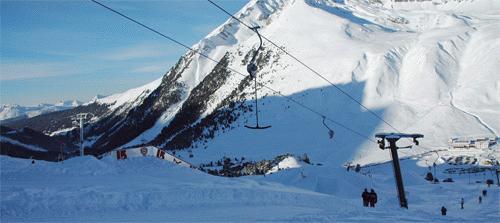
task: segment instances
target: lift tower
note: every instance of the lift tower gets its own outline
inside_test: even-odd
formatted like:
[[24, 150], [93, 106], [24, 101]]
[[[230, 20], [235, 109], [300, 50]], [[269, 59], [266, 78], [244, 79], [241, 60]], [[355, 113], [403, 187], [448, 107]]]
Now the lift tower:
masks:
[[93, 114], [89, 113], [80, 113], [75, 115], [77, 116], [72, 118], [74, 126], [75, 125], [79, 125], [80, 133], [80, 156], [84, 156], [84, 139], [83, 132], [84, 122], [91, 116], [93, 116]]
[[[412, 138], [414, 143], [417, 145], [420, 143], [416, 139], [425, 137], [421, 134], [414, 134], [392, 133], [379, 133], [374, 136], [381, 139], [377, 141], [379, 144], [379, 148], [383, 150], [387, 148], [391, 149], [391, 154], [393, 166], [394, 174], [396, 182], [398, 196], [400, 204], [400, 207], [404, 208], [408, 208], [408, 203], [405, 195], [402, 176], [401, 171], [397, 149], [406, 148], [410, 148], [413, 146], [401, 147], [397, 147], [396, 144], [397, 141], [402, 138]], [[385, 140], [389, 141], [389, 147], [385, 147]]]

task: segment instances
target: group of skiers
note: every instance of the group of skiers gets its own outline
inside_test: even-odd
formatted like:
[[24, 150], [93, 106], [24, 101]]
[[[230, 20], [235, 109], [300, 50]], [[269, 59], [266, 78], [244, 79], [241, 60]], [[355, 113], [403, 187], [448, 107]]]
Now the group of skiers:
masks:
[[[371, 189], [369, 193], [367, 188], [365, 188], [361, 195], [363, 202], [363, 206], [366, 207], [374, 207], [377, 202], [377, 195], [373, 189]], [[478, 198], [478, 203], [481, 204], [483, 199], [487, 194], [487, 190], [482, 190], [481, 193]], [[440, 210], [442, 215], [446, 215], [447, 213], [447, 209], [443, 205]], [[460, 208], [464, 210], [464, 202], [465, 204], [464, 198], [461, 198], [460, 203]], [[354, 167], [355, 172], [359, 172], [361, 168], [359, 164], [358, 164]], [[352, 168], [351, 164], [347, 165], [347, 171], [348, 171]]]
[[[482, 190], [481, 192], [481, 196], [480, 194], [478, 198], [478, 203], [481, 204], [482, 202], [483, 197], [486, 197], [487, 193], [487, 190]], [[443, 205], [441, 208], [441, 213], [442, 215], [446, 215], [447, 211], [447, 210]], [[465, 204], [464, 198], [461, 198], [460, 203], [461, 209], [464, 209], [464, 202]]]
[[374, 207], [377, 202], [377, 195], [373, 189], [372, 188], [370, 192], [368, 192], [367, 188], [365, 188], [363, 194], [362, 192], [363, 206], [365, 207], [369, 207], [367, 206]]
[[[363, 200], [363, 206], [366, 207], [375, 207], [375, 205], [377, 202], [377, 195], [374, 190], [375, 189], [371, 189], [369, 193], [367, 188], [365, 188], [361, 196]], [[479, 199], [479, 203], [480, 205], [482, 201], [482, 197], [486, 197], [487, 191], [485, 190], [482, 191], [482, 196], [480, 194]], [[447, 210], [443, 205], [440, 210], [442, 215], [446, 215], [447, 211]], [[465, 202], [463, 197], [460, 201], [461, 209], [464, 209], [464, 204]]]

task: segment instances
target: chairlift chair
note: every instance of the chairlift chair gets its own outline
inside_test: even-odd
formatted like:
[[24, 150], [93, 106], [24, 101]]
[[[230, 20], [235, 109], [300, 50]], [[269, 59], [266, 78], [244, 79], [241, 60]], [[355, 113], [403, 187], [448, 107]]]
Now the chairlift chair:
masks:
[[253, 129], [258, 129], [258, 130], [262, 129], [266, 129], [271, 127], [270, 125], [264, 126], [259, 126], [258, 107], [257, 84], [257, 75], [256, 75], [258, 67], [255, 63], [256, 58], [258, 54], [262, 47], [262, 39], [258, 31], [259, 26], [257, 26], [252, 28], [253, 31], [256, 32], [259, 38], [260, 44], [256, 51], [254, 53], [250, 62], [247, 66], [247, 72], [249, 73], [250, 77], [254, 78], [255, 85], [254, 87], [255, 103], [255, 107], [256, 125], [254, 126], [245, 125], [246, 128]]

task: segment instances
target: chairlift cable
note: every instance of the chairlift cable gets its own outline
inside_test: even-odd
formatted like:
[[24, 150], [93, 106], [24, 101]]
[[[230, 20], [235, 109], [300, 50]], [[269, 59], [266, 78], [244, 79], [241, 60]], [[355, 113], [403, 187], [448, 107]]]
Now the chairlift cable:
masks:
[[[284, 47], [280, 46], [265, 36], [261, 34], [262, 38], [270, 43], [277, 48], [283, 52], [302, 65], [316, 75], [327, 82], [343, 94], [369, 112], [390, 127], [399, 133], [400, 131], [379, 115], [372, 110], [365, 106], [358, 100], [335, 84], [328, 79], [310, 66], [308, 65], [286, 50]], [[249, 29], [255, 32], [249, 25], [233, 15], [226, 10], [222, 7], [211, 0], [206, 0], [216, 7]]]
[[[323, 75], [321, 74], [289, 52], [282, 46], [279, 45], [267, 37], [261, 34], [261, 37], [272, 45], [286, 54], [309, 70], [316, 75], [327, 82], [347, 97], [355, 102], [374, 116], [383, 122], [394, 130], [398, 133], [402, 133], [398, 129], [372, 110], [365, 106], [358, 100], [338, 86], [329, 80]], [[206, 0], [226, 14], [249, 29], [253, 31], [252, 27], [246, 23], [229, 12], [221, 6], [211, 0]], [[422, 145], [416, 145], [419, 147], [425, 147]], [[407, 155], [409, 154], [403, 151], [402, 153]]]
[[[325, 119], [353, 133], [357, 135], [362, 138], [366, 139], [372, 143], [377, 144], [377, 142], [371, 138], [339, 122], [332, 119], [332, 118], [328, 117], [306, 105], [289, 96], [287, 96], [276, 90], [262, 83], [258, 83], [259, 86], [267, 89], [278, 95], [279, 95], [307, 110], [317, 115], [322, 118], [325, 117]], [[190, 47], [173, 38], [162, 33], [136, 20], [101, 3], [96, 0], [89, 0], [114, 13], [131, 21], [173, 42], [197, 54], [206, 58], [211, 61], [217, 63], [221, 63], [218, 61], [201, 52]], [[228, 69], [244, 77], [247, 77], [247, 75], [243, 74], [235, 69], [230, 67]]]

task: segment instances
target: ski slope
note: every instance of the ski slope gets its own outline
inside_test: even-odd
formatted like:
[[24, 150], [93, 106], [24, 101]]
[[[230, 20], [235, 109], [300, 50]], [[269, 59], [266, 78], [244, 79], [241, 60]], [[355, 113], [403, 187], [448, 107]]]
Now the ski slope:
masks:
[[[405, 184], [409, 202], [409, 210], [399, 208], [390, 163], [362, 169], [361, 173], [348, 172], [344, 169], [308, 165], [278, 172], [265, 176], [252, 176], [236, 178], [227, 178], [208, 175], [197, 170], [175, 165], [153, 157], [134, 157], [119, 161], [112, 157], [98, 160], [90, 156], [72, 159], [59, 163], [38, 161], [34, 164], [27, 160], [1, 156], [1, 222], [144, 222], [148, 221], [159, 222], [360, 222], [407, 222], [411, 221], [432, 222], [493, 222], [500, 217], [499, 201], [500, 191], [496, 185], [488, 189], [488, 195], [480, 206], [476, 200], [481, 190], [487, 187], [483, 184], [468, 184], [467, 176], [453, 176], [455, 183], [431, 184], [424, 180], [425, 168], [415, 168], [415, 160], [406, 160], [402, 162]], [[376, 189], [379, 201], [376, 208], [363, 208], [360, 195], [364, 187]], [[492, 177], [490, 173], [471, 175], [472, 182]], [[439, 209], [443, 204], [448, 210], [448, 216], [440, 216]], [[462, 196], [465, 200], [465, 209], [460, 211], [459, 202]], [[438, 172], [438, 176], [441, 180], [449, 176]], [[440, 165], [437, 170], [443, 170], [444, 166]]]
[[[500, 6], [497, 1], [439, 1], [400, 3], [353, 0], [349, 1], [306, 0], [302, 1], [252, 1], [235, 15], [251, 25], [261, 25], [260, 32], [298, 58], [396, 128], [392, 128], [289, 56], [264, 41], [264, 50], [270, 50], [271, 62], [263, 65], [259, 72], [259, 81], [369, 138], [379, 132], [391, 132], [422, 133], [425, 137], [421, 142], [421, 146], [401, 152], [404, 157], [432, 150], [446, 148], [449, 137], [488, 134], [497, 136], [500, 128], [500, 77], [497, 72], [500, 67]], [[255, 124], [254, 113], [248, 113], [236, 121], [234, 129], [216, 133], [216, 137], [206, 142], [196, 142], [194, 146], [195, 164], [219, 159], [221, 154], [232, 157], [244, 156], [256, 160], [287, 153], [301, 154], [308, 153], [318, 162], [340, 165], [349, 162], [365, 164], [384, 161], [390, 159], [374, 143], [334, 123], [327, 122], [335, 131], [335, 138], [330, 140], [320, 117], [265, 88], [259, 88], [259, 107], [261, 124], [274, 126], [262, 131], [251, 131], [242, 126]], [[244, 55], [258, 45], [258, 36], [233, 19], [230, 19], [194, 46], [213, 58], [220, 59], [227, 51], [233, 56], [230, 68], [245, 74]], [[183, 74], [188, 91], [196, 86], [209, 72], [216, 65], [200, 56], [195, 56], [194, 61]], [[211, 99], [204, 115], [210, 114], [219, 102], [235, 88], [243, 77], [233, 73], [230, 81], [221, 86]], [[155, 126], [126, 145], [132, 145], [142, 140], [151, 140], [160, 132], [161, 126]], [[168, 113], [160, 123], [166, 126], [175, 115]], [[252, 104], [252, 88], [246, 89], [248, 104]]]
[[[1, 156], [1, 222], [80, 221], [237, 222], [493, 222], [500, 218], [499, 187], [490, 187], [482, 205], [476, 204], [480, 191], [485, 188], [484, 180], [494, 178], [489, 172], [474, 174], [462, 176], [445, 174], [443, 170], [454, 167], [465, 168], [469, 165], [447, 165], [437, 157], [469, 156], [478, 158], [480, 166], [492, 156], [498, 157], [498, 147], [488, 150], [441, 151], [435, 157], [428, 155], [430, 150], [446, 150], [449, 137], [479, 135], [498, 135], [500, 128], [500, 54], [500, 7], [497, 0], [451, 1], [436, 0], [423, 2], [394, 3], [390, 1], [267, 0], [251, 2], [235, 15], [250, 24], [262, 26], [261, 33], [278, 43], [385, 120], [403, 132], [425, 134], [420, 146], [400, 151], [400, 157], [416, 157], [402, 161], [403, 177], [409, 201], [409, 210], [398, 208], [396, 193], [388, 151], [378, 150], [378, 145], [328, 121], [336, 136], [330, 140], [321, 117], [266, 89], [259, 89], [260, 121], [273, 127], [262, 131], [249, 130], [242, 126], [255, 124], [253, 112], [243, 114], [229, 129], [218, 131], [214, 138], [205, 142], [197, 141], [190, 149], [195, 157], [189, 158], [188, 149], [175, 152], [192, 165], [219, 160], [223, 157], [244, 157], [248, 160], [257, 161], [288, 153], [299, 155], [307, 153], [314, 165], [299, 164], [293, 159], [283, 160], [283, 171], [272, 170], [269, 175], [234, 178], [218, 177], [151, 157], [134, 156], [118, 162], [113, 155], [100, 160], [91, 157], [77, 158], [58, 163], [39, 161], [32, 165], [30, 161]], [[264, 42], [264, 52], [270, 54], [270, 60], [259, 68], [259, 81], [372, 139], [375, 133], [396, 131], [276, 48]], [[231, 56], [228, 67], [245, 74], [244, 56], [258, 45], [257, 36], [234, 20], [228, 20], [193, 47], [219, 60], [228, 52]], [[123, 145], [128, 147], [153, 140], [175, 117], [193, 89], [200, 85], [214, 67], [214, 63], [195, 54], [188, 54], [190, 60], [181, 71], [179, 81], [183, 87], [179, 101], [163, 111], [152, 127]], [[124, 112], [133, 111], [156, 89], [163, 87], [161, 79], [124, 93], [96, 100]], [[214, 112], [218, 104], [233, 91], [244, 77], [232, 72], [230, 77], [209, 97], [200, 119]], [[378, 207], [373, 209], [361, 207], [361, 193], [364, 188], [374, 188], [379, 196]], [[437, 177], [441, 180], [453, 176], [454, 183], [431, 184], [424, 180], [428, 164], [439, 163]], [[341, 166], [347, 162], [367, 164], [360, 173], [348, 172]], [[248, 104], [253, 104], [252, 87], [244, 89]], [[440, 216], [440, 206], [446, 206], [449, 216]], [[462, 196], [466, 201], [464, 211], [458, 208]], [[398, 145], [404, 146], [411, 143], [401, 140]]]
[[[218, 160], [223, 156], [234, 157], [246, 157], [252, 160], [268, 159], [285, 153], [300, 154], [307, 153], [317, 162], [341, 165], [350, 162], [365, 164], [385, 161], [389, 158], [372, 142], [374, 134], [381, 132], [421, 133], [425, 136], [419, 147], [401, 152], [404, 157], [433, 150], [446, 148], [449, 138], [459, 136], [490, 135], [498, 136], [500, 129], [500, 62], [500, 2], [492, 0], [403, 2], [356, 0], [335, 1], [331, 0], [267, 0], [250, 2], [234, 15], [247, 24], [261, 26], [259, 32], [324, 77], [319, 77], [286, 53], [265, 40], [260, 56], [268, 58], [259, 62], [258, 81], [280, 94], [263, 87], [259, 87], [259, 105], [261, 125], [273, 125], [264, 131], [252, 131], [243, 126], [256, 124], [254, 112], [246, 111], [226, 128], [201, 126], [196, 132], [209, 132], [217, 129], [210, 139], [191, 137], [181, 134], [196, 128], [204, 119], [227, 108], [221, 103], [228, 101], [254, 106], [253, 85], [244, 86], [236, 97], [231, 97], [233, 91], [238, 90], [246, 74], [246, 58], [259, 44], [257, 35], [234, 19], [229, 19], [192, 47], [217, 61], [227, 55], [228, 64], [224, 66], [229, 73], [226, 81], [206, 86], [216, 63], [193, 52], [187, 52], [175, 67], [162, 78], [140, 87], [89, 102], [104, 105], [110, 110], [103, 117], [93, 119], [92, 127], [99, 130], [88, 132], [85, 145], [95, 149], [111, 150], [148, 144], [168, 149], [192, 150], [195, 157], [190, 162], [197, 164]], [[190, 116], [189, 104], [204, 104], [196, 108], [200, 114], [186, 122], [184, 116]], [[325, 121], [335, 132], [335, 137], [329, 140], [328, 129], [324, 127], [322, 115], [334, 121]], [[186, 139], [181, 143], [172, 140], [179, 134]], [[302, 104], [295, 104], [279, 94], [287, 96]], [[204, 89], [193, 96], [193, 89]], [[312, 108], [315, 112], [304, 109], [301, 105]], [[162, 132], [167, 132], [165, 138], [160, 137]], [[215, 88], [215, 92], [205, 90]]]

